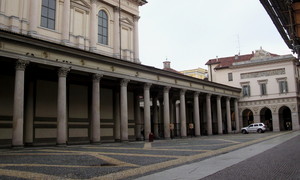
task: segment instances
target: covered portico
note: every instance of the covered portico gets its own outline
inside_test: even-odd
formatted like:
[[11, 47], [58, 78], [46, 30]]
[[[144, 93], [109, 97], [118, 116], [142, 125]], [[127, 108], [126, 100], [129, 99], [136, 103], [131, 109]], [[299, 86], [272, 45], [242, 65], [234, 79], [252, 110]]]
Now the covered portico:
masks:
[[[131, 140], [142, 140], [141, 131], [146, 141], [150, 132], [161, 134], [162, 138], [168, 139], [173, 135], [184, 138], [192, 131], [195, 136], [203, 134], [211, 135], [215, 132], [222, 135], [226, 123], [226, 132], [231, 133], [233, 124], [235, 129], [239, 130], [239, 124], [237, 99], [240, 94], [240, 89], [197, 79], [176, 73], [93, 53], [24, 36], [2, 31], [0, 46], [0, 124], [0, 146], [11, 146], [15, 147], [27, 145], [50, 144], [64, 145], [75, 143], [98, 143], [108, 140], [112, 140], [125, 142]], [[180, 133], [176, 133], [172, 126], [177, 125]], [[236, 123], [231, 123], [233, 118]], [[158, 124], [162, 124], [161, 129]], [[235, 118], [230, 117], [234, 114]]]

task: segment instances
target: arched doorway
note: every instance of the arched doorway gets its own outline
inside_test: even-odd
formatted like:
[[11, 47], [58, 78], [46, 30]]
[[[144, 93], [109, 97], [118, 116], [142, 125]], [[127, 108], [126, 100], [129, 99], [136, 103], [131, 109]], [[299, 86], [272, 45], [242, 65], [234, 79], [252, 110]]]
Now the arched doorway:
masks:
[[286, 107], [288, 106], [284, 106], [279, 109], [279, 121], [280, 131], [288, 130], [292, 130], [292, 123], [291, 112], [290, 108]]
[[253, 119], [253, 112], [249, 109], [245, 109], [242, 114], [243, 118], [243, 127], [247, 126], [253, 123], [254, 122]]
[[264, 123], [267, 127], [267, 129], [271, 131], [273, 130], [272, 119], [272, 113], [270, 109], [265, 107], [266, 108], [263, 108], [260, 112], [260, 122]]

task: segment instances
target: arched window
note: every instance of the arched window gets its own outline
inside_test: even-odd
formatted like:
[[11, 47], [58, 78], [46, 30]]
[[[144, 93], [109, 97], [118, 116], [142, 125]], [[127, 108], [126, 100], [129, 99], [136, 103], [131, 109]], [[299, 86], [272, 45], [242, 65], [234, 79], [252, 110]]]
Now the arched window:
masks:
[[100, 12], [99, 10], [98, 17], [98, 42], [105, 45], [108, 45], [108, 17], [106, 12], [102, 10]]

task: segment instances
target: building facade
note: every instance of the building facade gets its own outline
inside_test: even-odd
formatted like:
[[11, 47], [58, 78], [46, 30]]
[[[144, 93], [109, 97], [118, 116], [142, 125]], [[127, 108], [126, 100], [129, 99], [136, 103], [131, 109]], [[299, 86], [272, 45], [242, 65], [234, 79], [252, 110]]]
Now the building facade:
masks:
[[[226, 97], [229, 101], [226, 107], [229, 111], [232, 103], [232, 110], [237, 114], [238, 109], [237, 102], [241, 89], [201, 80], [186, 76], [179, 73], [171, 72], [140, 64], [138, 56], [138, 8], [147, 2], [143, 0], [37, 0], [0, 0], [0, 7], [0, 140], [0, 146], [11, 146], [15, 147], [27, 145], [52, 144], [63, 145], [75, 143], [99, 143], [105, 141], [125, 141], [142, 139], [142, 134], [147, 141], [150, 131], [166, 139], [172, 136], [186, 137], [192, 128], [195, 135], [218, 133], [218, 120], [222, 107], [218, 107], [218, 112], [212, 111], [217, 105], [217, 97]], [[234, 117], [238, 127], [238, 116]], [[229, 113], [228, 118], [233, 114]]]
[[207, 70], [202, 68], [198, 68], [194, 69], [179, 71], [185, 75], [201, 79], [203, 79], [207, 78]]
[[228, 57], [212, 59], [206, 63], [208, 66], [209, 80], [215, 82], [241, 88], [242, 90], [239, 101], [240, 123], [241, 125], [246, 126], [254, 122], [262, 122], [266, 124], [269, 129], [274, 131], [291, 130], [299, 130], [299, 67], [298, 60], [291, 55], [285, 55], [281, 56], [270, 53], [262, 49], [260, 49], [250, 54]]

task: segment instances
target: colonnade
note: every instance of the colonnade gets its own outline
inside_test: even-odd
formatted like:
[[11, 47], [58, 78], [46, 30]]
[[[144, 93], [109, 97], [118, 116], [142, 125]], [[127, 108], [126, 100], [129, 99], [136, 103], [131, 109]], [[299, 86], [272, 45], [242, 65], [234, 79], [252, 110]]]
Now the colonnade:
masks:
[[[193, 95], [193, 110], [193, 117], [192, 119], [195, 136], [201, 136], [201, 121], [206, 121], [206, 128], [208, 136], [213, 134], [212, 100], [212, 96], [216, 97], [217, 109], [217, 114], [218, 134], [223, 134], [223, 129], [222, 124], [223, 124], [221, 100], [222, 96], [215, 94], [202, 92], [198, 91], [194, 92], [183, 89], [174, 88], [169, 86], [165, 86], [158, 93], [162, 95], [159, 107], [162, 114], [163, 130], [163, 135], [165, 139], [171, 138], [170, 129], [171, 124], [176, 123], [175, 106], [175, 102], [180, 101], [179, 115], [180, 125], [180, 135], [182, 138], [187, 137], [187, 129], [186, 98], [186, 94]], [[141, 97], [140, 93], [134, 93], [134, 102], [135, 136], [138, 141], [142, 139], [141, 133], [143, 128], [145, 140], [148, 140], [149, 135], [154, 128], [154, 134], [157, 138], [159, 133], [158, 124], [158, 96], [156, 95], [151, 98], [151, 83], [144, 83], [143, 90], [143, 98], [144, 106], [143, 123], [141, 118], [140, 105]], [[14, 98], [13, 119], [13, 125], [12, 146], [23, 146], [23, 129], [25, 129], [25, 138], [32, 136], [29, 131], [32, 131], [32, 122], [24, 128], [24, 87], [25, 71], [28, 61], [18, 60], [16, 65]], [[128, 89], [129, 79], [121, 79], [119, 82], [120, 86], [120, 90], [114, 94], [114, 138], [123, 142], [128, 141]], [[67, 109], [67, 78], [70, 68], [63, 67], [58, 69], [58, 82], [57, 105], [57, 145], [66, 145], [68, 140], [67, 129], [68, 124]], [[91, 126], [91, 143], [101, 143], [101, 129], [100, 94], [101, 80], [104, 76], [96, 73], [92, 75], [92, 93], [91, 118], [90, 122]], [[232, 117], [230, 101], [230, 97], [226, 97], [226, 104], [227, 132], [232, 133], [231, 123]], [[234, 109], [236, 128], [239, 129], [238, 108], [237, 99], [234, 99]], [[205, 96], [205, 103], [200, 102], [202, 104], [206, 104], [206, 107], [200, 106], [206, 109], [206, 117], [200, 118], [200, 113], [205, 112], [199, 107], [200, 96]], [[176, 100], [173, 96], [170, 101], [170, 93], [172, 90], [174, 95], [177, 91], [180, 97]], [[26, 104], [30, 104], [30, 99]], [[153, 107], [151, 112], [151, 102]], [[152, 122], [150, 117], [153, 117]], [[192, 121], [189, 118], [189, 123]]]

